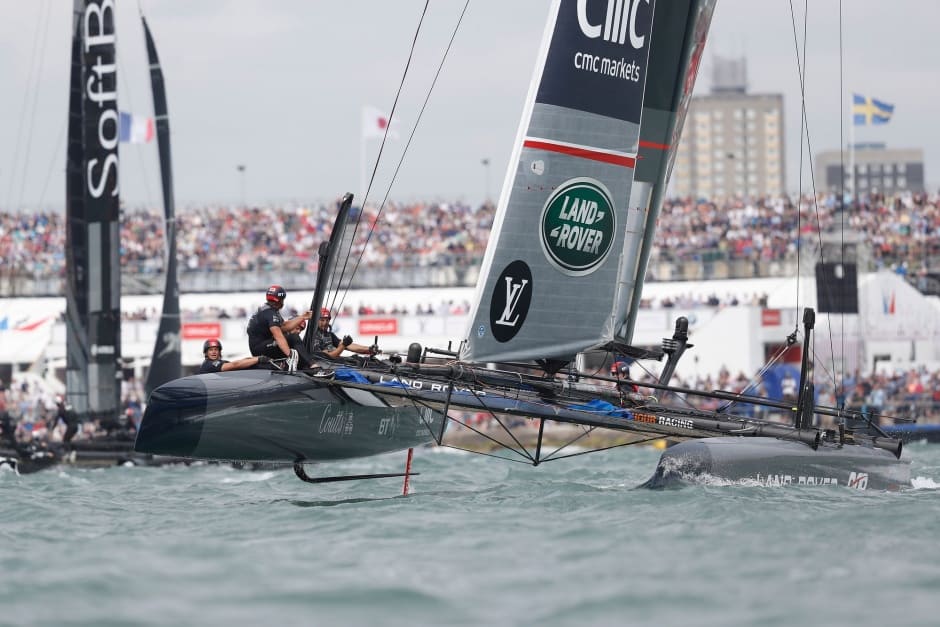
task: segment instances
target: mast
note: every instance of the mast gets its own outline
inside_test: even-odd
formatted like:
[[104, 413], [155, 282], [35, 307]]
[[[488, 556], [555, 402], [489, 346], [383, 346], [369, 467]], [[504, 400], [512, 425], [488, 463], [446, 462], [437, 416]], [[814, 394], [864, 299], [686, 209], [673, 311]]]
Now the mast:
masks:
[[181, 356], [179, 294], [176, 246], [175, 202], [173, 193], [169, 122], [164, 79], [154, 41], [146, 20], [142, 14], [141, 18], [145, 36], [150, 73], [156, 128], [165, 219], [165, 248], [166, 268], [163, 307], [149, 370], [145, 383], [145, 394], [148, 398], [152, 390], [164, 383], [182, 376]]
[[120, 300], [120, 231], [117, 87], [114, 6], [105, 0], [76, 0], [74, 6], [66, 187], [68, 231], [67, 274], [67, 382], [69, 399], [81, 418], [114, 420], [119, 412], [121, 391]]
[[615, 315], [618, 339], [630, 343], [632, 337], [659, 213], [677, 153], [686, 115], [689, 107], [716, 0], [670, 0], [656, 2], [651, 35], [648, 74], [644, 96], [635, 178], [628, 207], [626, 247], [623, 252], [617, 302], [620, 309]]
[[87, 372], [89, 357], [89, 349], [87, 329], [88, 310], [87, 295], [87, 223], [85, 214], [83, 190], [83, 173], [84, 149], [82, 137], [82, 56], [83, 42], [82, 19], [84, 8], [84, 0], [75, 0], [73, 10], [66, 169], [66, 275], [65, 279], [66, 313], [66, 397], [79, 417], [84, 418], [88, 412], [88, 399]]

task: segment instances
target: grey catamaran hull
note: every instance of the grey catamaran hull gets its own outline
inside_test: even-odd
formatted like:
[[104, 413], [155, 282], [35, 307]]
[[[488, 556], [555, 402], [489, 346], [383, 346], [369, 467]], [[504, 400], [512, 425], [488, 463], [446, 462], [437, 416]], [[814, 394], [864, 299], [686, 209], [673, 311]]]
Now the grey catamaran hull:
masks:
[[777, 486], [790, 485], [841, 485], [859, 489], [896, 490], [911, 486], [910, 460], [904, 456], [899, 459], [891, 452], [877, 448], [854, 445], [842, 447], [824, 442], [815, 449], [805, 443], [765, 437], [716, 437], [682, 442], [664, 452], [653, 475], [642, 487], [654, 488], [675, 487], [686, 484], [719, 481]]
[[135, 444], [135, 451], [200, 459], [287, 462], [311, 462], [341, 460], [406, 449], [433, 441], [433, 434], [442, 431], [442, 416], [428, 409], [411, 406], [394, 407], [367, 391], [331, 386], [305, 374], [262, 370], [246, 370], [185, 377], [161, 386], [152, 393]]

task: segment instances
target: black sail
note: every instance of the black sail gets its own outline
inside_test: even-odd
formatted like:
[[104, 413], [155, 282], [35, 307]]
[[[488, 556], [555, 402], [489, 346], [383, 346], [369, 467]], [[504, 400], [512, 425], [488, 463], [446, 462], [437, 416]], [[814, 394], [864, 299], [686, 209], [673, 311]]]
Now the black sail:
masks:
[[145, 393], [148, 398], [152, 390], [166, 382], [182, 377], [181, 358], [179, 292], [177, 269], [175, 208], [172, 179], [169, 121], [164, 80], [153, 38], [145, 19], [142, 15], [150, 71], [160, 166], [162, 194], [164, 203], [166, 271], [163, 307], [150, 367], [145, 383]]
[[101, 0], [75, 0], [73, 19], [73, 35], [67, 163], [67, 217], [68, 225], [67, 278], [67, 382], [69, 399], [80, 416], [111, 421], [116, 417], [120, 407], [121, 350], [120, 339], [120, 231], [117, 85], [114, 4]]
[[[342, 288], [344, 279], [348, 280], [350, 269], [347, 265], [356, 230], [354, 221], [350, 220], [351, 204], [354, 196], [348, 192], [341, 200], [338, 213], [328, 242], [321, 243], [318, 253], [319, 265], [317, 279], [310, 309], [313, 315], [304, 335], [303, 340], [308, 351], [313, 352], [315, 337], [321, 309], [326, 303], [327, 294], [336, 292]], [[337, 264], [340, 259], [347, 260], [342, 267]]]

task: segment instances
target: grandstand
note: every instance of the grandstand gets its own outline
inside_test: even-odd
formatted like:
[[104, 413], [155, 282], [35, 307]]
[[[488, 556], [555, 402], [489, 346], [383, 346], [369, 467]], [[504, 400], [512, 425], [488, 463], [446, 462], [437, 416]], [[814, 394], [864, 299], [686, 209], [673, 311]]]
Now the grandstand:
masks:
[[[769, 361], [797, 362], [799, 351], [783, 350], [805, 307], [818, 306], [814, 272], [818, 262], [843, 258], [847, 248], [858, 270], [858, 314], [818, 316], [816, 345], [817, 363], [827, 370], [817, 380], [856, 384], [864, 374], [870, 386], [887, 389], [895, 402], [916, 402], [924, 415], [935, 415], [940, 399], [930, 397], [940, 368], [940, 319], [933, 279], [940, 240], [940, 197], [909, 194], [894, 198], [871, 196], [842, 213], [832, 197], [758, 200], [752, 203], [670, 200], [664, 206], [636, 327], [635, 344], [652, 347], [671, 334], [677, 316], [688, 317], [693, 347], [676, 373], [687, 384], [742, 389]], [[336, 331], [370, 343], [375, 336], [385, 352], [405, 352], [411, 342], [446, 348], [465, 334], [477, 273], [494, 214], [491, 204], [473, 208], [455, 202], [387, 206], [363, 257], [352, 289], [337, 306]], [[268, 283], [281, 283], [289, 288], [288, 309], [304, 309], [310, 301], [317, 268], [312, 250], [329, 235], [332, 206], [308, 206], [273, 208], [204, 207], [179, 216], [183, 329], [182, 346], [184, 365], [191, 370], [202, 360], [201, 344], [208, 337], [221, 337], [229, 359], [247, 354], [244, 327]], [[61, 214], [16, 215], [0, 213], [0, 380], [27, 374], [61, 375], [65, 356], [64, 301], [61, 297], [65, 238]], [[127, 380], [140, 382], [149, 364], [161, 303], [163, 251], [161, 218], [156, 212], [132, 211], [125, 213], [122, 246], [122, 352]], [[366, 207], [364, 225], [377, 221], [377, 210]], [[359, 251], [370, 237], [365, 227], [357, 239]], [[824, 393], [834, 394], [838, 385], [822, 386]]]
[[[773, 197], [744, 202], [735, 198], [722, 203], [684, 198], [665, 201], [649, 266], [649, 281], [693, 281], [794, 276], [800, 268], [811, 269], [818, 259], [820, 235], [843, 233], [843, 227], [860, 236], [866, 251], [860, 273], [892, 268], [926, 292], [937, 293], [935, 277], [940, 277], [940, 226], [940, 197], [908, 193], [889, 198], [875, 194], [841, 212], [835, 196]], [[253, 291], [272, 283], [289, 282], [297, 289], [312, 289], [317, 271], [316, 247], [328, 237], [335, 209], [332, 205], [315, 204], [284, 207], [200, 207], [179, 213], [177, 221], [180, 287], [183, 293]], [[439, 203], [388, 204], [382, 211], [367, 205], [354, 250], [362, 257], [352, 285], [357, 288], [474, 286], [493, 218], [494, 206]], [[0, 214], [0, 296], [49, 296], [63, 293], [65, 232], [61, 213]], [[156, 210], [127, 210], [122, 223], [122, 273], [124, 294], [157, 294], [163, 289], [163, 216]], [[369, 224], [380, 225], [371, 235]]]

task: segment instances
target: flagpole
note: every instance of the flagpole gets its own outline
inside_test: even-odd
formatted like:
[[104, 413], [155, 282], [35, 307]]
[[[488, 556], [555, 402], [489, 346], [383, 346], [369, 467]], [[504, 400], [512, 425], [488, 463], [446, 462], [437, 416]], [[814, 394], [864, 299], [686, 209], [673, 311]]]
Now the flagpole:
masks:
[[851, 198], [854, 202], [857, 198], [855, 164], [855, 124], [854, 115], [850, 108], [849, 123], [850, 121], [849, 138], [849, 163], [851, 187]]

